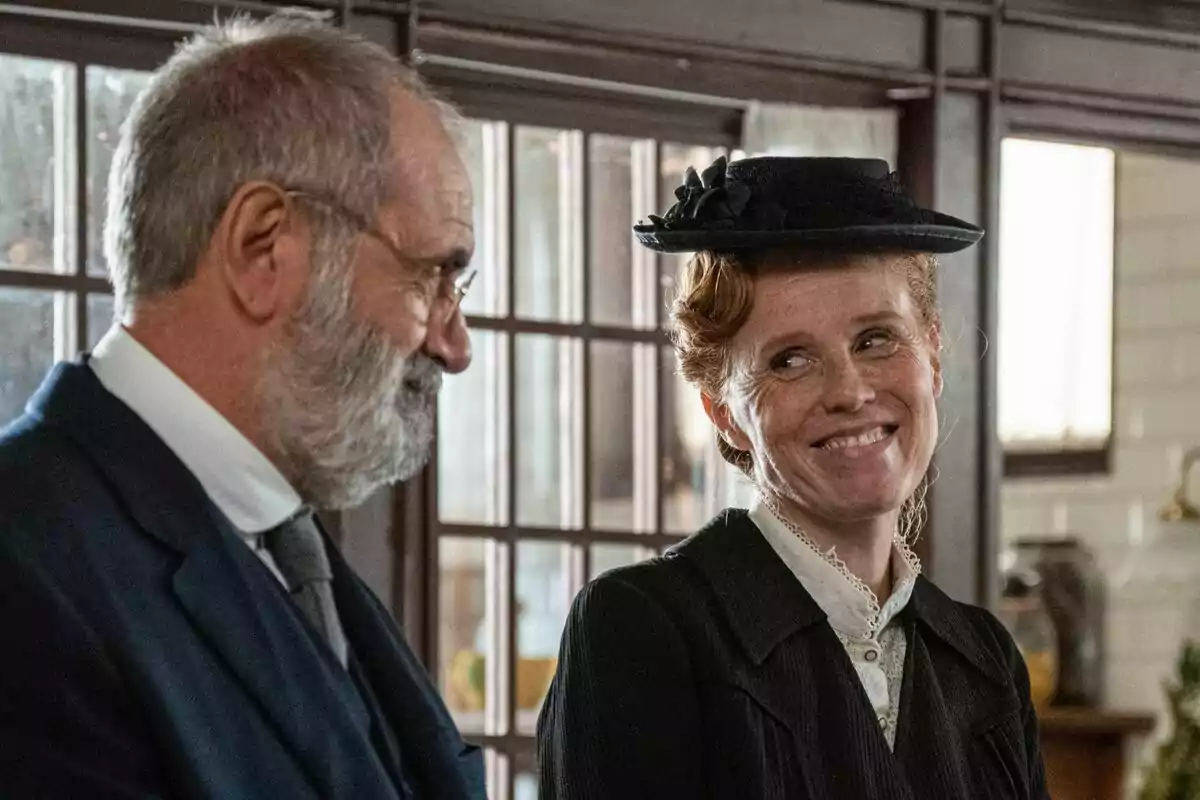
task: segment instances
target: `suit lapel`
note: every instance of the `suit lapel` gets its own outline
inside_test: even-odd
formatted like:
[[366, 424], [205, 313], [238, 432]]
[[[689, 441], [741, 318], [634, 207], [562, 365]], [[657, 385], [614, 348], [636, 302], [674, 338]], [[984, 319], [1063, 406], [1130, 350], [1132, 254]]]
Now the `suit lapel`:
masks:
[[668, 553], [686, 559], [707, 580], [727, 618], [730, 630], [743, 649], [748, 661], [734, 670], [736, 684], [790, 731], [796, 745], [789, 755], [811, 798], [886, 797], [892, 800], [912, 800], [912, 793], [897, 767], [853, 666], [820, 607], [771, 548], [744, 510], [728, 510], [695, 536]]
[[681, 557], [696, 568], [709, 584], [727, 618], [731, 631], [753, 664], [761, 664], [779, 644], [797, 632], [824, 622], [826, 615], [771, 548], [745, 510], [729, 508], [689, 539], [667, 551], [667, 557]]
[[900, 772], [860, 681], [840, 640], [828, 625], [821, 624], [797, 633], [779, 645], [750, 676], [745, 688], [765, 708], [787, 725], [795, 740], [794, 757], [808, 784], [808, 796], [825, 800], [839, 800], [844, 797], [877, 797], [892, 800], [913, 800], [912, 788]]
[[913, 599], [903, 615], [909, 638], [895, 754], [912, 785], [928, 787], [926, 796], [934, 800], [972, 796], [973, 777], [968, 769], [971, 741], [994, 721], [1020, 708], [1006, 672], [979, 638], [978, 628], [954, 602], [923, 577], [914, 588]]
[[369, 740], [370, 719], [347, 674], [328, 650], [315, 640], [274, 579], [242, 543], [232, 540], [232, 548], [225, 542], [213, 542], [192, 548], [174, 577], [173, 589], [199, 633], [219, 655], [273, 725], [282, 741], [289, 747], [323, 797], [366, 797], [393, 798], [387, 776]]
[[485, 797], [483, 759], [480, 749], [464, 743], [427, 673], [406, 644], [387, 611], [353, 574], [335, 547], [329, 547], [335, 597], [347, 637], [395, 735], [404, 760], [405, 773], [419, 798], [454, 800]]
[[172, 590], [196, 630], [245, 689], [323, 798], [395, 798], [367, 737], [364, 711], [350, 680], [333, 658], [316, 644], [275, 579], [242, 542], [185, 466], [138, 416], [104, 389], [86, 364], [60, 364], [31, 401], [29, 411], [70, 436], [97, 465], [143, 531], [180, 554], [182, 562], [173, 577]]
[[895, 755], [910, 782], [925, 786], [930, 799], [970, 797], [969, 776], [964, 773], [965, 765], [962, 752], [963, 733], [955, 723], [954, 700], [946, 696], [936, 677], [936, 670], [931, 655], [918, 627], [908, 620], [909, 637], [895, 747]]

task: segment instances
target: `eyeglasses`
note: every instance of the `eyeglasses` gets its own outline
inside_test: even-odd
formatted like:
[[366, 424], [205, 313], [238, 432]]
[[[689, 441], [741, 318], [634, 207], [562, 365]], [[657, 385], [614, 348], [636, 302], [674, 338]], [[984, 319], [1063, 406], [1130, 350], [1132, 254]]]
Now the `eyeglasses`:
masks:
[[[381, 231], [371, 222], [339, 202], [302, 190], [288, 190], [284, 192], [290, 197], [298, 198], [319, 206], [351, 223], [361, 232], [385, 247], [397, 263], [409, 269], [413, 269], [413, 260], [399, 249], [386, 234]], [[449, 304], [449, 312], [457, 311], [476, 277], [477, 269], [462, 270], [453, 276], [439, 275], [437, 294], [439, 299]]]

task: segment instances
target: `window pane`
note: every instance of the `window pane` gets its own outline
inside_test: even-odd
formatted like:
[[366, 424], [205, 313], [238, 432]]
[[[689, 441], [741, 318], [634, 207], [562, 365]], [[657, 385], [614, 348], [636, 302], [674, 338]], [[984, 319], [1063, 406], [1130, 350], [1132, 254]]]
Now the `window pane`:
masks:
[[71, 272], [73, 157], [71, 115], [73, 108], [74, 67], [69, 64], [0, 54], [0, 174], [0, 267], [34, 271]]
[[[676, 188], [683, 183], [686, 170], [690, 165], [700, 172], [726, 151], [722, 148], [692, 146], [673, 143], [663, 143], [660, 148], [659, 207], [654, 213], [662, 214], [675, 202], [674, 193]], [[663, 254], [662, 259], [662, 273], [660, 278], [663, 289], [663, 320], [675, 294], [676, 282], [681, 271], [690, 258], [690, 254]]]
[[1110, 434], [1113, 273], [1114, 155], [1110, 149], [1009, 138], [1002, 143], [998, 355], [999, 433], [1007, 448], [1059, 449], [1102, 446]]
[[656, 302], [654, 276], [657, 261], [654, 253], [633, 243], [631, 226], [654, 212], [654, 142], [596, 135], [589, 138], [589, 232], [590, 310], [592, 323], [626, 327], [651, 328], [655, 325], [654, 308]]
[[104, 294], [92, 294], [87, 296], [87, 318], [88, 338], [87, 347], [90, 352], [113, 325], [114, 299], [112, 295]]
[[753, 502], [756, 491], [750, 480], [721, 457], [716, 446], [715, 430], [703, 409], [698, 390], [679, 376], [674, 352], [664, 347], [662, 362], [666, 367], [661, 379], [665, 382], [664, 393], [661, 468], [664, 528], [666, 533], [692, 534], [719, 511], [727, 507], [746, 507]]
[[16, 289], [0, 289], [0, 426], [4, 426], [22, 414], [26, 403], [41, 383], [62, 349], [56, 347], [56, 319], [61, 320], [61, 311], [55, 311], [66, 305], [69, 296], [51, 292]]
[[664, 506], [663, 515], [665, 532], [691, 533], [696, 531], [716, 509], [717, 476], [722, 461], [715, 445], [715, 430], [702, 408], [698, 390], [688, 384], [678, 373], [674, 352], [668, 347], [663, 350], [662, 363], [667, 366], [661, 378], [665, 383], [663, 394], [661, 476]]
[[476, 249], [471, 267], [479, 272], [462, 304], [463, 312], [469, 315], [502, 316], [507, 312], [507, 265], [504, 260], [507, 250], [508, 186], [505, 172], [507, 165], [507, 124], [469, 119], [465, 124], [465, 134], [467, 139], [466, 162], [474, 194], [474, 230]]
[[471, 333], [473, 360], [470, 368], [461, 374], [447, 377], [439, 397], [437, 479], [440, 520], [444, 522], [499, 525], [506, 524], [508, 517], [506, 509], [507, 421], [507, 336], [502, 333], [476, 330]]
[[101, 277], [106, 274], [107, 266], [102, 247], [102, 235], [106, 209], [107, 182], [113, 155], [119, 141], [121, 124], [128, 115], [137, 96], [150, 82], [150, 73], [89, 66], [85, 76], [87, 91], [87, 196], [86, 201], [88, 248], [87, 272]]
[[518, 618], [517, 709], [518, 733], [534, 733], [538, 713], [556, 668], [561, 637], [575, 589], [570, 584], [572, 547], [556, 542], [524, 541], [518, 543], [516, 551]]
[[719, 481], [721, 491], [718, 497], [718, 508], [713, 510], [714, 514], [725, 508], [748, 508], [753, 504], [757, 494], [757, 489], [751, 478], [736, 467], [721, 459], [721, 473]]
[[655, 520], [652, 471], [656, 438], [654, 428], [653, 346], [595, 340], [592, 345], [588, 393], [590, 402], [591, 526], [602, 529], [646, 532], [654, 529]]
[[582, 197], [580, 193], [582, 170], [582, 137], [580, 132], [519, 126], [515, 135], [515, 227], [516, 315], [527, 318], [571, 322], [582, 321], [581, 287]]
[[632, 545], [601, 543], [591, 545], [590, 553], [591, 559], [589, 580], [593, 580], [606, 572], [620, 567], [632, 565], [648, 559], [654, 557], [655, 553], [653, 549]]
[[582, 440], [581, 385], [582, 341], [575, 339], [537, 335], [517, 335], [516, 368], [517, 427], [513, 439], [517, 462], [517, 522], [521, 525], [556, 527], [579, 527], [582, 515], [580, 505], [581, 469], [580, 444]]
[[514, 800], [537, 800], [538, 796], [538, 786], [536, 774], [529, 772], [523, 772], [517, 774], [514, 779]]
[[533, 752], [526, 751], [514, 753], [511, 762], [514, 778], [512, 800], [537, 800], [538, 794], [536, 759]]
[[439, 625], [438, 632], [439, 674], [442, 694], [458, 726], [466, 733], [485, 733], [488, 661], [494, 656], [489, 629], [488, 586], [492, 568], [488, 558], [489, 544], [486, 540], [443, 537], [439, 541]]

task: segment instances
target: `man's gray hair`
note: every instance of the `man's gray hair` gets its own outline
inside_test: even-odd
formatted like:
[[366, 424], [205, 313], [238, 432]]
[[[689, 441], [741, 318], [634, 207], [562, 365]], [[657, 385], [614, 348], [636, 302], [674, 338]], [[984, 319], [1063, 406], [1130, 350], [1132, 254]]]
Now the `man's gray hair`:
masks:
[[335, 199], [361, 218], [373, 220], [387, 197], [391, 146], [391, 92], [399, 89], [437, 106], [450, 134], [457, 137], [459, 118], [452, 108], [437, 98], [415, 72], [382, 48], [343, 30], [309, 19], [281, 15], [262, 20], [235, 18], [204, 30], [185, 42], [156, 74], [125, 122], [109, 178], [109, 201], [104, 242], [119, 309], [138, 298], [148, 298], [181, 288], [190, 281], [227, 203], [240, 185], [257, 179]]

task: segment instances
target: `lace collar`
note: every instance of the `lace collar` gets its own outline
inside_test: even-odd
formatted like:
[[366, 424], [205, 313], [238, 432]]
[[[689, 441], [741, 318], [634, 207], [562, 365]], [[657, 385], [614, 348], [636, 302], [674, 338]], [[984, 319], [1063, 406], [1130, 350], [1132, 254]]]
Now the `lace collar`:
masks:
[[834, 549], [824, 552], [800, 529], [774, 510], [765, 500], [759, 498], [749, 512], [750, 517], [779, 557], [800, 582], [825, 614], [836, 633], [851, 638], [874, 638], [907, 606], [921, 568], [920, 560], [898, 536], [893, 551], [893, 591], [882, 607], [869, 587], [849, 571]]

